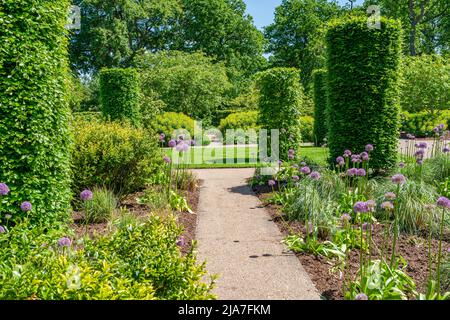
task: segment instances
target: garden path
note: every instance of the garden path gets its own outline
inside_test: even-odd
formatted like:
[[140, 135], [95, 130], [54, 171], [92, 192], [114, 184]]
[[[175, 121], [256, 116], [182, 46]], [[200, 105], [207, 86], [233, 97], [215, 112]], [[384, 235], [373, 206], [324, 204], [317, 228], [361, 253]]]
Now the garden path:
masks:
[[233, 299], [243, 300], [270, 299], [320, 299], [319, 294], [308, 275], [295, 255], [290, 252], [281, 242], [282, 236], [275, 223], [271, 221], [270, 217], [259, 200], [247, 185], [246, 179], [253, 175], [253, 169], [208, 169], [204, 170], [193, 170], [203, 182], [200, 192], [197, 233], [199, 261], [207, 260], [207, 269], [210, 274], [220, 274], [215, 292], [220, 299], [228, 300]]

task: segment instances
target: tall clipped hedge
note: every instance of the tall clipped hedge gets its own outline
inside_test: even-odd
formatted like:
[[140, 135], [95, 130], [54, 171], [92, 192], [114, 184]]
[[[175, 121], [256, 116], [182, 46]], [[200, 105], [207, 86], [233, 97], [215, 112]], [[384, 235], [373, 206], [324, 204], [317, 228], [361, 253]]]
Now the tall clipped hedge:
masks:
[[371, 166], [376, 169], [386, 169], [394, 166], [397, 160], [399, 129], [399, 70], [401, 58], [401, 45], [402, 29], [398, 21], [381, 18], [381, 29], [368, 29], [367, 19], [363, 17], [354, 17], [341, 20], [337, 20], [332, 23], [327, 33], [327, 40], [328, 94], [329, 102], [327, 108], [329, 115], [329, 132], [330, 162], [343, 153], [346, 148], [354, 152], [362, 152], [366, 144], [373, 144], [375, 148], [371, 155]]
[[300, 82], [300, 70], [293, 68], [273, 68], [260, 73], [257, 82], [260, 92], [258, 125], [263, 129], [267, 129], [270, 136], [270, 130], [275, 129], [280, 130], [279, 139], [280, 160], [287, 160], [289, 149], [298, 150], [301, 141], [300, 118], [300, 110], [302, 102], [302, 88]]
[[[1, 0], [0, 5], [0, 166], [0, 182], [8, 184], [11, 191], [7, 196], [0, 196], [0, 221], [7, 213], [12, 215], [12, 220], [22, 218], [26, 215], [35, 222], [45, 223], [61, 219], [68, 213], [70, 197], [69, 164], [70, 138], [68, 126], [70, 112], [67, 101], [67, 42], [65, 25], [67, 17], [69, 4], [69, 0]], [[20, 211], [20, 204], [28, 200], [32, 205], [32, 210], [26, 214]]]
[[100, 92], [102, 111], [103, 116], [107, 119], [111, 120], [128, 121], [135, 126], [139, 126], [140, 122], [140, 108], [139, 99], [140, 101], [139, 81], [138, 72], [134, 69], [118, 69], [103, 69], [100, 73]]
[[326, 113], [327, 99], [327, 90], [326, 85], [327, 71], [323, 69], [315, 71], [313, 75], [314, 89], [314, 140], [315, 144], [319, 146], [323, 145], [325, 137], [327, 138], [328, 129]]

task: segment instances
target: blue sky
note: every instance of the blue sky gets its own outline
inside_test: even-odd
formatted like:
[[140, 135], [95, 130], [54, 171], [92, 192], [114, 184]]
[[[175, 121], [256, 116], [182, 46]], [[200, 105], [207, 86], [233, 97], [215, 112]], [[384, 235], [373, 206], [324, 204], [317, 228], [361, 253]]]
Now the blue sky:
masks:
[[[266, 26], [272, 23], [274, 18], [274, 12], [276, 7], [281, 4], [282, 0], [244, 0], [247, 6], [247, 12], [253, 16], [256, 26], [261, 29]], [[350, 2], [344, 0], [339, 0], [338, 2], [343, 5]], [[363, 3], [363, 0], [357, 0], [354, 4], [358, 5]]]

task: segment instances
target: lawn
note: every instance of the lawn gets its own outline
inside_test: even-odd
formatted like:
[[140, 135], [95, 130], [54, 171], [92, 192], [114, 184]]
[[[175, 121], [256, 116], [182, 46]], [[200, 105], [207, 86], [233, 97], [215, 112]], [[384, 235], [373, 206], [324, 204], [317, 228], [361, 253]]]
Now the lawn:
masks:
[[[193, 168], [240, 168], [257, 167], [261, 165], [257, 160], [258, 155], [256, 146], [245, 146], [225, 147], [220, 146], [216, 147], [208, 147], [194, 147], [189, 150], [187, 157], [185, 156], [185, 160], [189, 159], [188, 163], [188, 167]], [[302, 158], [304, 157], [318, 164], [324, 165], [328, 156], [328, 149], [317, 147], [302, 147], [299, 153]], [[169, 148], [164, 148], [164, 152], [173, 159], [178, 156], [175, 151]]]

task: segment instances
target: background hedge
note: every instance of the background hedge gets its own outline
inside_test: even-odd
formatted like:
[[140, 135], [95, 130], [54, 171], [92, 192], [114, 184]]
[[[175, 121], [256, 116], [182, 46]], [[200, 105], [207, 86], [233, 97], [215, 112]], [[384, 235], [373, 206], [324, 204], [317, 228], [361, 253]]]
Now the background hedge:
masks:
[[258, 86], [260, 91], [258, 124], [263, 129], [267, 129], [270, 136], [270, 129], [280, 129], [280, 160], [288, 160], [288, 153], [289, 149], [298, 150], [301, 142], [300, 125], [300, 112], [302, 101], [302, 88], [300, 82], [300, 73], [298, 69], [292, 68], [273, 68], [260, 73], [258, 76]]
[[412, 134], [417, 137], [434, 137], [435, 135], [432, 129], [441, 124], [444, 124], [445, 129], [450, 128], [450, 110], [440, 110], [432, 114], [428, 112], [412, 113], [405, 112], [404, 110], [401, 114], [401, 132]]
[[100, 96], [103, 116], [107, 119], [113, 120], [126, 120], [135, 126], [140, 125], [140, 107], [139, 103], [140, 97], [138, 72], [134, 69], [103, 69], [100, 74]]
[[67, 20], [69, 0], [2, 0], [0, 4], [0, 170], [0, 181], [9, 185], [12, 193], [0, 199], [0, 219], [7, 213], [12, 214], [13, 219], [17, 219], [24, 215], [19, 208], [23, 201], [30, 201], [34, 207], [28, 216], [34, 220], [49, 222], [61, 218], [68, 213], [70, 196], [70, 185], [69, 156], [70, 138], [68, 125], [69, 111], [67, 100], [67, 44], [65, 24]]
[[353, 17], [342, 20], [337, 20], [332, 23], [327, 33], [327, 56], [329, 99], [327, 110], [330, 118], [329, 131], [330, 162], [334, 163], [334, 159], [348, 149], [354, 152], [360, 152], [364, 150], [365, 145], [370, 143], [374, 145], [376, 149], [372, 152], [371, 167], [378, 169], [390, 168], [396, 164], [398, 151], [399, 125], [399, 71], [401, 56], [401, 42], [402, 30], [398, 21], [381, 18], [381, 29], [368, 29], [366, 17]]
[[323, 69], [315, 71], [313, 75], [314, 89], [314, 135], [313, 140], [316, 146], [320, 146], [325, 143], [324, 139], [327, 138], [328, 128], [326, 115], [327, 97], [327, 90], [326, 85], [327, 71]]

